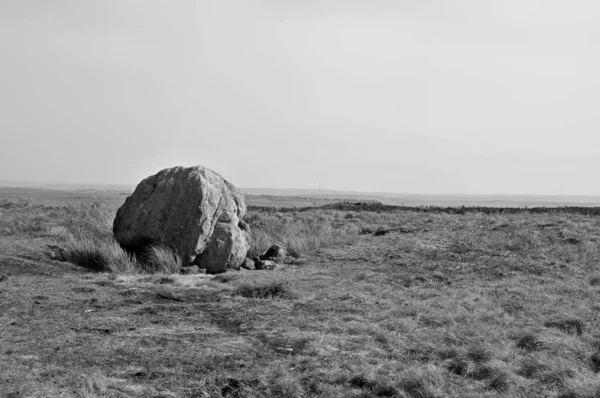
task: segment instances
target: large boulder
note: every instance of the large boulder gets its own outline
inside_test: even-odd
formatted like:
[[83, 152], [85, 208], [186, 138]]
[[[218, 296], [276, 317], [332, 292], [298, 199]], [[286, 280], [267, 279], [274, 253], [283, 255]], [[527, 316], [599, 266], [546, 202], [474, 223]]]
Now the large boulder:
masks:
[[139, 183], [134, 192], [119, 209], [113, 224], [113, 232], [116, 239], [123, 248], [134, 253], [142, 253], [149, 245], [160, 244], [167, 246], [180, 255], [185, 265], [194, 264], [210, 273], [222, 272], [227, 268], [239, 268], [245, 257], [248, 247], [248, 233], [240, 229], [239, 225], [244, 226], [243, 219], [246, 213], [246, 207], [243, 195], [240, 191], [216, 172], [201, 166], [193, 167], [176, 167], [163, 170]]

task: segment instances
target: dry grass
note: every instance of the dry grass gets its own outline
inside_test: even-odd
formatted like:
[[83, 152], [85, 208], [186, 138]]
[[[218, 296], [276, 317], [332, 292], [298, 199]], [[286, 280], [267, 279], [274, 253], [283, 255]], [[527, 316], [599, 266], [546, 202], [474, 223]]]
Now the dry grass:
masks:
[[289, 283], [286, 281], [271, 281], [267, 283], [256, 284], [242, 284], [237, 288], [236, 293], [241, 296], [247, 298], [269, 299], [274, 298], [293, 298], [293, 294], [291, 293]]
[[[600, 396], [597, 353], [600, 348], [599, 318], [600, 217], [567, 213], [451, 214], [405, 210], [385, 213], [327, 210], [272, 212], [251, 210], [248, 222], [258, 237], [253, 250], [260, 252], [272, 243], [295, 242], [305, 264], [269, 271], [227, 273], [219, 276], [131, 275], [76, 272], [67, 267], [59, 273], [41, 273], [57, 263], [17, 255], [0, 257], [0, 273], [8, 275], [0, 284], [0, 392], [21, 392], [22, 396], [245, 397], [277, 396], [300, 397], [528, 397], [592, 398]], [[21, 245], [22, 240], [49, 242], [58, 239], [22, 222], [13, 234], [0, 237], [2, 245]], [[34, 222], [66, 224], [67, 214], [50, 209]], [[23, 209], [2, 209], [0, 228], [15, 225], [14, 217]], [[160, 262], [177, 268], [178, 259], [162, 252]], [[72, 219], [91, 220], [95, 210], [83, 212]], [[380, 227], [391, 230], [386, 235], [373, 236]], [[101, 236], [101, 227], [90, 235]], [[80, 240], [87, 234], [80, 228]]]
[[141, 267], [137, 260], [122, 249], [118, 243], [113, 239], [99, 240], [95, 240], [91, 238], [78, 238], [72, 237], [65, 246], [69, 253], [69, 261], [79, 265], [87, 269], [99, 272], [111, 272], [127, 274], [131, 274], [139, 272]]
[[296, 257], [319, 248], [337, 245], [350, 244], [357, 240], [359, 229], [355, 225], [344, 222], [343, 213], [332, 210], [314, 210], [309, 212], [283, 213], [262, 210], [258, 210], [248, 215], [247, 220], [252, 229], [252, 240], [249, 255], [251, 257], [262, 255], [272, 244], [277, 243], [285, 247], [292, 256]]
[[150, 246], [144, 257], [140, 268], [142, 268], [145, 272], [150, 273], [178, 274], [182, 266], [182, 261], [180, 256], [167, 247], [162, 245]]
[[115, 209], [99, 204], [81, 204], [77, 206], [54, 207], [34, 206], [26, 202], [16, 203], [6, 201], [0, 204], [0, 233], [7, 237], [23, 237], [46, 238], [51, 243], [61, 245], [69, 252], [69, 261], [93, 271], [126, 274], [162, 273], [169, 274], [178, 273], [182, 265], [180, 257], [165, 246], [159, 245], [149, 247], [146, 253], [139, 258], [125, 252], [114, 239], [112, 232], [112, 223], [115, 213]]

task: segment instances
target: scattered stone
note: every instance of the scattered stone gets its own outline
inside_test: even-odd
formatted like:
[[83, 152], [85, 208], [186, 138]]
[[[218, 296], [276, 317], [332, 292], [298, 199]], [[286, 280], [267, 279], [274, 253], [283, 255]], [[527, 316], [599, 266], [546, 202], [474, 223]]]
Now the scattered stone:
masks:
[[243, 263], [242, 262], [241, 268], [248, 270], [255, 270], [255, 262], [252, 260], [248, 258], [246, 258]]
[[170, 291], [161, 291], [163, 292], [158, 292], [157, 295], [159, 298], [176, 301], [182, 301], [182, 298], [178, 295]]
[[180, 274], [187, 275], [194, 275], [207, 273], [205, 269], [200, 269], [197, 265], [194, 265], [190, 266], [182, 267], [180, 271]]
[[372, 234], [375, 236], [382, 236], [386, 235], [391, 232], [391, 229], [387, 228], [381, 228], [377, 230]]
[[55, 245], [46, 245], [50, 251], [46, 253], [50, 259], [57, 261], [65, 262], [69, 261], [70, 257], [70, 256], [69, 252], [65, 249]]
[[203, 166], [177, 167], [166, 169], [141, 181], [133, 193], [119, 209], [113, 224], [113, 234], [123, 248], [134, 253], [143, 253], [149, 245], [160, 243], [170, 248], [180, 255], [185, 265], [193, 264], [209, 273], [220, 273], [229, 268], [238, 269], [243, 261], [249, 248], [249, 233], [241, 228], [249, 229], [245, 223], [240, 223], [246, 215], [246, 206], [243, 194], [234, 186], [217, 173]]
[[288, 256], [287, 250], [281, 246], [277, 244], [274, 244], [262, 255], [260, 257], [261, 260], [267, 260], [282, 259]]
[[273, 270], [279, 267], [277, 263], [273, 261], [269, 260], [262, 260], [258, 259], [260, 260], [254, 262], [255, 269], [258, 270]]

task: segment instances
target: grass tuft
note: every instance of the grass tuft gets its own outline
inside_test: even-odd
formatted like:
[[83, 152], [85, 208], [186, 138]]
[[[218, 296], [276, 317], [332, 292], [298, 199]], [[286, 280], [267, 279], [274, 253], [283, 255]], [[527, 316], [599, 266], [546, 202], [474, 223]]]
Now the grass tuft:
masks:
[[243, 297], [248, 298], [267, 299], [280, 298], [289, 299], [295, 296], [291, 293], [288, 282], [278, 281], [271, 281], [273, 282], [261, 283], [249, 283], [239, 286], [236, 291], [237, 294]]
[[549, 328], [555, 328], [560, 330], [565, 333], [572, 334], [582, 335], [585, 329], [585, 324], [582, 320], [578, 319], [570, 318], [572, 319], [566, 319], [554, 321], [549, 321], [543, 324]]
[[433, 366], [429, 366], [424, 369], [415, 369], [407, 371], [400, 380], [397, 387], [402, 393], [403, 391], [408, 398], [441, 398], [446, 395], [443, 393], [442, 388], [443, 383], [441, 379], [441, 374]]
[[448, 370], [452, 373], [457, 375], [466, 377], [471, 375], [475, 371], [475, 366], [469, 361], [461, 357], [456, 357], [449, 362], [447, 366]]
[[510, 376], [506, 373], [500, 372], [495, 375], [489, 382], [489, 388], [498, 392], [506, 392], [510, 388], [511, 382]]
[[154, 274], [158, 273], [163, 274], [178, 274], [182, 266], [182, 261], [180, 256], [169, 248], [163, 245], [156, 245], [149, 247], [142, 257], [141, 266], [146, 273]]
[[526, 334], [521, 337], [517, 343], [517, 347], [529, 351], [537, 351], [546, 348], [546, 344], [540, 340], [536, 335], [530, 334]]
[[143, 396], [145, 389], [140, 386], [128, 384], [126, 380], [105, 377], [105, 376], [96, 374], [91, 376], [81, 376], [79, 382], [79, 387], [77, 390], [77, 395], [81, 398], [92, 398], [115, 397], [130, 398]]
[[225, 274], [220, 274], [215, 276], [212, 280], [215, 282], [224, 283], [228, 283], [232, 281], [236, 280], [240, 278], [239, 275], [237, 275], [229, 273], [223, 273]]
[[130, 255], [122, 249], [116, 241], [106, 240], [96, 241], [91, 238], [72, 238], [67, 244], [67, 248], [70, 261], [92, 271], [101, 272], [113, 272], [123, 274], [130, 274], [137, 273], [139, 268], [139, 264], [135, 257]]

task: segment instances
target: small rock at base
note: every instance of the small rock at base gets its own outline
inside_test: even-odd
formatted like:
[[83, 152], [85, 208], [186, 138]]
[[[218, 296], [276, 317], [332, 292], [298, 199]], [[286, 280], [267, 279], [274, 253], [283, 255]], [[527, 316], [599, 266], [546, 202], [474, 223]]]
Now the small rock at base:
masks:
[[49, 258], [56, 261], [67, 262], [68, 262], [70, 258], [70, 254], [69, 251], [65, 250], [65, 249], [55, 245], [46, 245], [50, 250], [47, 254]]
[[254, 262], [255, 269], [258, 270], [273, 270], [277, 268], [278, 268], [278, 264], [273, 261], [269, 260], [262, 260], [258, 259], [260, 260]]
[[255, 262], [252, 260], [248, 258], [247, 257], [241, 265], [241, 268], [248, 270], [255, 270]]
[[375, 236], [382, 236], [386, 235], [391, 232], [391, 229], [387, 228], [381, 228], [379, 229], [372, 234]]
[[268, 260], [280, 258], [284, 258], [288, 256], [287, 250], [281, 246], [277, 244], [274, 244], [262, 255], [260, 257], [261, 260]]

